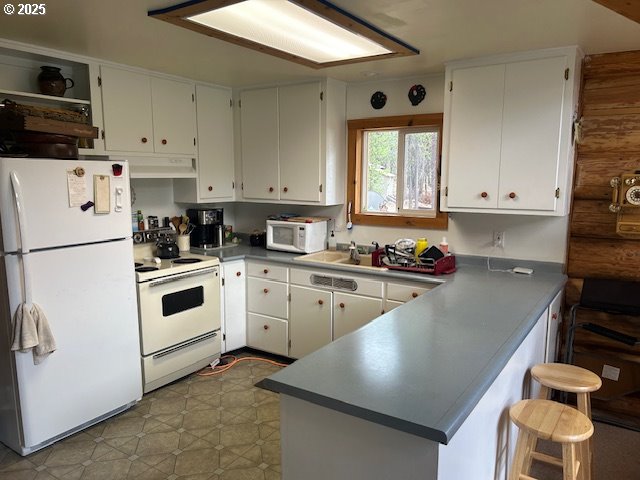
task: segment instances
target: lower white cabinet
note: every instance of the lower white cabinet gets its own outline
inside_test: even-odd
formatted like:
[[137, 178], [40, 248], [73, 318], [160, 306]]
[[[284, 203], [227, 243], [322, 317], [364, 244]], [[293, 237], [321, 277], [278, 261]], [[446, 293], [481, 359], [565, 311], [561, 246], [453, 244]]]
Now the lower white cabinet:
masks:
[[551, 363], [557, 361], [557, 356], [559, 349], [559, 344], [560, 338], [558, 334], [560, 329], [561, 319], [561, 309], [564, 290], [561, 290], [553, 300], [549, 306], [548, 313], [548, 319], [546, 344], [545, 353], [545, 362]]
[[289, 356], [295, 358], [300, 358], [316, 350], [332, 341], [332, 292], [303, 286], [291, 285], [290, 290], [291, 301], [290, 305], [289, 332], [290, 343]]
[[399, 283], [387, 282], [386, 289], [384, 307], [384, 313], [388, 312], [402, 305], [407, 302], [412, 300], [435, 287], [435, 284], [413, 283]]
[[285, 283], [251, 277], [247, 279], [247, 287], [248, 293], [247, 305], [248, 311], [281, 318], [288, 319], [288, 285]]
[[333, 319], [334, 331], [333, 338], [336, 339], [365, 325], [383, 313], [383, 302], [381, 298], [374, 298], [339, 292], [334, 292], [333, 305], [334, 318]]
[[289, 305], [288, 290], [288, 267], [262, 262], [249, 261], [247, 267], [247, 344], [254, 348], [281, 355], [287, 356], [289, 335], [288, 330]]
[[384, 311], [385, 313], [390, 311], [404, 304], [405, 302], [394, 301], [392, 300], [387, 299], [385, 300]]
[[288, 356], [288, 324], [287, 320], [267, 316], [253, 313], [248, 313], [247, 318], [247, 339], [250, 346], [264, 351], [284, 356]]
[[243, 259], [238, 261], [224, 262], [220, 265], [222, 266], [223, 290], [222, 294], [223, 302], [221, 302], [222, 314], [222, 353], [223, 353], [247, 346], [246, 297], [246, 284], [245, 263]]
[[386, 312], [403, 304], [428, 291], [437, 285], [418, 282], [385, 282], [381, 277], [328, 270], [314, 270], [303, 268], [289, 268], [282, 264], [259, 261], [247, 261], [246, 266], [246, 314], [247, 330], [246, 343], [250, 347], [293, 358], [301, 358], [342, 336], [358, 329]]

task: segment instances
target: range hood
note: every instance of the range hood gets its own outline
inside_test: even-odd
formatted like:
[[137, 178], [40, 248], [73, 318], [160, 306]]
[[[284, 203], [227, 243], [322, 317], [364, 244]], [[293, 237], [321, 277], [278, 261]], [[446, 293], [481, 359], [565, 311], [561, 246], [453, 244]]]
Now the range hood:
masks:
[[197, 178], [196, 162], [195, 158], [183, 157], [134, 156], [133, 154], [126, 156], [110, 156], [111, 160], [127, 160], [129, 164], [130, 178]]

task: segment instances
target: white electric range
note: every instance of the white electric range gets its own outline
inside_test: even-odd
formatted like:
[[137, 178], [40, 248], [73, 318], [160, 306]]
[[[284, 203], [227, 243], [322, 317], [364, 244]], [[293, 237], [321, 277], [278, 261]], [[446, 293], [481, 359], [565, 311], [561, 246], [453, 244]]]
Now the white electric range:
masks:
[[180, 258], [156, 260], [149, 255], [150, 250], [136, 246], [134, 250], [139, 314], [143, 379], [143, 388], [146, 393], [217, 361], [221, 352], [220, 285], [219, 260], [215, 257], [180, 252]]

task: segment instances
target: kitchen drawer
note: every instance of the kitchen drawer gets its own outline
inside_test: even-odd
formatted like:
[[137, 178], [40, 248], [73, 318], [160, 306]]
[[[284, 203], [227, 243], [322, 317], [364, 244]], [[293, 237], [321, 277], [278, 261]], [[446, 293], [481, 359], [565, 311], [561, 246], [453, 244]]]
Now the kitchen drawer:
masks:
[[284, 282], [288, 282], [288, 268], [283, 266], [266, 263], [247, 262], [247, 272], [248, 276], [253, 277], [262, 278]]
[[258, 313], [285, 319], [288, 318], [288, 285], [284, 283], [250, 277], [247, 281], [247, 308], [249, 312]]
[[258, 314], [250, 313], [247, 315], [248, 345], [254, 348], [279, 355], [288, 356], [288, 321]]
[[384, 282], [372, 279], [359, 275], [352, 275], [346, 272], [338, 271], [322, 270], [291, 269], [291, 284], [320, 288], [338, 292], [338, 291], [351, 293], [373, 297], [382, 298]]
[[436, 285], [416, 284], [409, 284], [387, 283], [387, 299], [402, 302], [406, 302], [414, 298], [433, 288]]

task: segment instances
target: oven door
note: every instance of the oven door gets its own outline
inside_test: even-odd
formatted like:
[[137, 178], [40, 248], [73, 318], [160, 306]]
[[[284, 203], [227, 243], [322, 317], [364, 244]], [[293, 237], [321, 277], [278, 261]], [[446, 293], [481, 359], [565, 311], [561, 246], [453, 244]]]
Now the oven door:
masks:
[[138, 296], [141, 336], [142, 356], [153, 354], [220, 328], [220, 280], [218, 267], [208, 267], [179, 274], [162, 277], [138, 284]]

